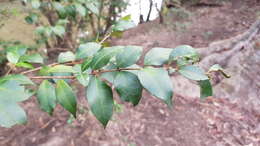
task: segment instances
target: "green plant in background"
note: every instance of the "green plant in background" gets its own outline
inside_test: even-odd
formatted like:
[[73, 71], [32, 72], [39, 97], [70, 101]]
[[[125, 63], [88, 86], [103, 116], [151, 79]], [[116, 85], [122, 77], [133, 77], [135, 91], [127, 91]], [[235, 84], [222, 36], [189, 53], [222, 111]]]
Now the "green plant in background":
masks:
[[38, 53], [29, 54], [27, 53], [28, 47], [23, 45], [14, 45], [9, 47], [5, 50], [6, 52], [6, 57], [8, 61], [9, 62], [13, 65], [12, 66], [11, 68], [15, 66], [18, 67], [28, 68], [30, 69], [34, 68], [32, 64], [31, 63], [43, 64], [43, 57]]
[[[126, 7], [127, 3], [122, 0], [112, 0], [114, 1], [106, 0], [64, 0], [60, 1], [38, 0], [24, 0], [25, 3], [29, 5], [33, 8], [25, 19], [27, 23], [31, 24], [35, 24], [37, 26], [36, 33], [40, 36], [37, 42], [45, 44], [47, 48], [57, 47], [61, 47], [65, 48], [72, 49], [77, 47], [80, 36], [86, 38], [86, 34], [93, 36], [98, 38], [108, 33], [111, 33], [111, 26], [115, 24], [116, 20], [119, 18], [118, 14], [123, 11]], [[40, 20], [41, 15], [47, 19], [47, 24]]]

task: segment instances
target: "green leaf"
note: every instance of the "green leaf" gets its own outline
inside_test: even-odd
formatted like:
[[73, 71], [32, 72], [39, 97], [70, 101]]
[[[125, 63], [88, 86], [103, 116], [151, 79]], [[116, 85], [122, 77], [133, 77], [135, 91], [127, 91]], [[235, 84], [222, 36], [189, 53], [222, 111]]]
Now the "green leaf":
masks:
[[6, 100], [1, 99], [0, 102], [0, 126], [2, 126], [8, 128], [9, 128], [17, 124], [25, 124], [27, 121], [26, 113], [25, 112], [17, 103]]
[[55, 24], [60, 25], [62, 25], [63, 26], [69, 23], [70, 22], [66, 19], [59, 19], [57, 23]]
[[142, 96], [142, 90], [143, 88], [140, 82], [139, 81], [137, 76], [129, 72], [119, 72], [116, 77], [114, 81], [114, 85], [116, 90], [118, 93], [121, 99], [128, 102], [131, 102], [134, 106], [138, 104]]
[[67, 15], [65, 8], [61, 3], [57, 2], [52, 2], [53, 7], [58, 11], [58, 14], [60, 18], [64, 19]]
[[32, 7], [35, 9], [38, 9], [39, 8], [41, 4], [39, 0], [31, 0]]
[[75, 72], [75, 71], [72, 66], [61, 65], [57, 65], [53, 67], [52, 67], [47, 71], [50, 73], [71, 73]]
[[87, 12], [85, 7], [80, 4], [75, 4], [76, 9], [78, 13], [82, 16], [86, 16], [86, 14]]
[[209, 80], [202, 80], [204, 81], [199, 81], [200, 89], [200, 98], [203, 99], [205, 98], [213, 95], [213, 92], [211, 84]]
[[76, 77], [77, 79], [82, 85], [86, 87], [88, 85], [89, 81], [89, 75], [86, 73], [79, 73]]
[[69, 51], [66, 51], [68, 52], [60, 53], [58, 57], [58, 61], [59, 63], [63, 63], [73, 61], [75, 61], [76, 58], [73, 52]]
[[73, 92], [71, 87], [63, 80], [59, 80], [57, 83], [56, 92], [56, 96], [59, 103], [68, 111], [76, 118], [77, 105], [76, 98], [75, 94]]
[[116, 31], [124, 31], [131, 28], [135, 27], [137, 25], [132, 21], [120, 20], [113, 26], [113, 30]]
[[20, 56], [24, 55], [26, 53], [27, 49], [28, 48], [24, 45], [13, 45], [15, 46], [11, 46], [7, 48], [7, 52], [13, 52], [19, 55]]
[[16, 76], [14, 73], [13, 75], [9, 75], [2, 78], [0, 78], [0, 84], [6, 81], [14, 81], [18, 83], [20, 85], [32, 85], [34, 84], [29, 78], [25, 76], [20, 74], [16, 74]]
[[37, 27], [35, 31], [36, 33], [36, 34], [40, 35], [44, 35], [44, 37], [50, 37], [53, 33], [53, 28], [49, 26], [43, 27], [44, 26], [41, 26]]
[[14, 52], [7, 52], [7, 56], [6, 56], [8, 61], [14, 64], [15, 64], [19, 61], [20, 55], [18, 53]]
[[41, 66], [43, 67], [39, 70], [38, 75], [43, 76], [48, 76], [52, 73], [49, 73], [49, 69], [52, 67], [46, 66]]
[[119, 19], [121, 20], [130, 21], [131, 19], [131, 15], [127, 15], [121, 18]]
[[45, 27], [41, 26], [40, 26], [36, 28], [35, 31], [36, 34], [41, 35], [45, 33]]
[[56, 101], [55, 88], [49, 81], [45, 80], [44, 80], [39, 87], [38, 91], [37, 92], [37, 98], [39, 103], [42, 110], [50, 114], [51, 116], [56, 105]]
[[25, 90], [24, 86], [21, 86], [20, 83], [14, 80], [10, 80], [8, 81], [4, 81], [0, 83], [0, 99], [2, 100], [6, 100], [14, 102], [18, 102], [26, 100], [33, 95], [32, 93], [27, 90]]
[[33, 63], [39, 63], [43, 64], [43, 58], [40, 54], [36, 53], [34, 54], [21, 56], [20, 60], [18, 61]]
[[65, 28], [63, 26], [59, 25], [56, 26], [52, 27], [51, 26], [52, 31], [58, 36], [62, 37], [65, 33]]
[[199, 58], [199, 56], [195, 49], [190, 46], [186, 45], [181, 45], [183, 46], [179, 46], [173, 49], [170, 55], [169, 59], [173, 61], [177, 61], [180, 58], [188, 58], [194, 61], [197, 61]]
[[85, 5], [86, 5], [87, 8], [93, 13], [97, 15], [99, 15], [99, 5], [98, 1], [88, 0]]
[[15, 64], [19, 61], [20, 57], [26, 53], [27, 49], [27, 47], [23, 45], [16, 45], [14, 46], [8, 47], [7, 50], [7, 57], [8, 61], [14, 64]]
[[167, 48], [152, 48], [145, 56], [144, 60], [144, 64], [147, 65], [162, 65], [168, 62], [170, 54], [173, 49]]
[[65, 5], [65, 10], [66, 14], [72, 18], [76, 18], [76, 7], [73, 5], [67, 5], [66, 7]]
[[92, 58], [89, 58], [85, 59], [81, 66], [81, 71], [83, 72], [87, 70], [90, 66], [90, 64], [92, 60]]
[[203, 70], [196, 66], [193, 66], [189, 65], [191, 66], [186, 66], [182, 67], [178, 70], [180, 74], [189, 79], [198, 81], [201, 80], [208, 80], [208, 76], [206, 76]]
[[209, 70], [209, 72], [216, 72], [221, 70], [225, 70], [218, 64], [215, 64], [211, 66]]
[[19, 62], [15, 65], [18, 67], [21, 67], [31, 69], [35, 68], [34, 67], [32, 64], [25, 62]]
[[81, 67], [82, 69], [82, 65], [78, 64], [77, 63], [74, 67], [73, 65], [73, 69], [77, 72], [73, 74], [77, 77], [76, 78], [79, 82], [81, 84], [86, 87], [88, 85], [89, 81], [89, 74], [90, 72], [85, 71], [87, 72], [82, 72]]
[[94, 70], [99, 69], [103, 67], [109, 63], [110, 59], [122, 51], [122, 46], [114, 46], [116, 47], [111, 47], [103, 48], [102, 50], [95, 54], [90, 64], [91, 68]]
[[113, 113], [113, 97], [112, 90], [106, 83], [102, 81], [98, 78], [93, 76], [92, 78], [91, 76], [90, 82], [87, 88], [87, 99], [90, 106], [92, 112], [98, 120], [102, 123], [105, 128], [108, 122], [111, 118]]
[[25, 16], [25, 21], [29, 24], [33, 24], [38, 21], [38, 18], [37, 14], [34, 13], [30, 13], [30, 15], [26, 17]]
[[144, 88], [146, 89], [153, 95], [160, 99], [161, 99], [170, 107], [172, 106], [172, 102], [173, 90], [172, 83], [167, 71], [161, 68], [156, 68], [148, 67], [139, 71], [138, 76], [139, 79]]
[[142, 53], [142, 47], [136, 46], [126, 46], [121, 53], [117, 54], [116, 59], [116, 61], [117, 67], [121, 67], [122, 68], [132, 65], [136, 63], [140, 57]]
[[91, 43], [81, 44], [77, 50], [76, 54], [76, 58], [78, 59], [82, 59], [88, 57], [92, 57], [96, 52], [100, 50], [102, 46], [100, 44], [93, 42], [89, 42]]
[[53, 7], [57, 10], [60, 11], [64, 9], [64, 7], [61, 3], [57, 2], [52, 2]]

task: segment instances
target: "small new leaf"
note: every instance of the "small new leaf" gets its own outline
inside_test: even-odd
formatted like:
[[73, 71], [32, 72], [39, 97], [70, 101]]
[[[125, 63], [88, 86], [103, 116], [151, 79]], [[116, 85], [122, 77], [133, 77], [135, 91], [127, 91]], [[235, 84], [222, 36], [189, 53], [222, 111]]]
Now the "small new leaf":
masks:
[[173, 49], [170, 55], [169, 60], [172, 61], [177, 61], [178, 65], [178, 66], [182, 66], [187, 64], [189, 63], [193, 63], [198, 61], [199, 60], [199, 56], [195, 49], [190, 46], [186, 45], [181, 45], [183, 46], [179, 46]]
[[35, 68], [34, 67], [32, 64], [25, 62], [18, 62], [16, 65], [16, 67], [21, 67], [31, 69]]
[[223, 76], [227, 77], [225, 78], [230, 78], [231, 76], [226, 73], [225, 72], [223, 68], [218, 64], [214, 64], [216, 65], [211, 66], [208, 72], [210, 73], [213, 72], [221, 72]]
[[20, 56], [18, 53], [14, 52], [7, 52], [7, 56], [6, 56], [8, 61], [14, 64], [18, 63]]

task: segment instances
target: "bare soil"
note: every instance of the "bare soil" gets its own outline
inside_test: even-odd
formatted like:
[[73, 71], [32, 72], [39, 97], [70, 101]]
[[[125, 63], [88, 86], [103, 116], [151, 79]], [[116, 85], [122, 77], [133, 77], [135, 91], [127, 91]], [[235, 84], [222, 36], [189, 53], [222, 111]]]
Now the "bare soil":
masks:
[[[85, 100], [85, 90], [81, 86], [77, 93], [80, 106], [80, 111], [77, 119], [70, 124], [67, 121], [70, 115], [63, 109], [57, 106], [53, 118], [40, 110], [35, 97], [21, 104], [26, 110], [28, 114], [28, 122], [26, 125], [16, 126], [10, 129], [0, 128], [0, 145], [7, 146], [97, 146], [101, 145], [108, 146], [210, 146], [260, 146], [260, 113], [252, 109], [243, 107], [231, 102], [229, 98], [210, 98], [204, 101], [200, 101], [197, 97], [192, 96], [194, 88], [187, 86], [187, 90], [177, 91], [178, 86], [183, 88], [184, 85], [180, 84], [175, 85], [177, 92], [174, 96], [174, 109], [168, 109], [164, 103], [144, 92], [143, 97], [139, 105], [135, 107], [117, 100], [123, 106], [122, 110], [116, 110], [112, 120], [104, 130], [88, 109], [87, 103]], [[190, 24], [186, 29], [179, 30], [172, 27], [176, 22], [172, 20], [165, 25], [159, 25], [157, 21], [142, 24], [135, 28], [124, 33], [123, 37], [119, 39], [113, 39], [111, 44], [120, 45], [140, 45], [144, 47], [146, 52], [153, 47], [167, 47], [171, 48], [181, 44], [187, 44], [197, 47], [205, 47], [214, 41], [225, 39], [235, 36], [247, 30], [250, 26], [257, 18], [257, 14], [260, 10], [260, 4], [252, 0], [233, 0], [225, 2], [222, 7], [189, 7], [188, 10], [192, 12], [192, 17], [184, 21]]]

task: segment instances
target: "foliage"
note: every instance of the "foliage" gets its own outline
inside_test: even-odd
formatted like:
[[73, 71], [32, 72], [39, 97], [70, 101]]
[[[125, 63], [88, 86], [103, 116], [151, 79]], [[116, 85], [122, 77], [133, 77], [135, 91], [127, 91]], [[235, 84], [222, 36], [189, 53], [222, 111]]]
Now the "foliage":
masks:
[[[6, 73], [5, 68], [12, 68], [16, 66], [18, 67], [33, 68], [32, 64], [30, 63], [43, 63], [43, 58], [37, 53], [32, 54], [32, 52], [36, 49], [32, 46], [26, 46], [17, 41], [0, 41], [0, 65], [2, 69], [0, 71], [0, 75]], [[8, 62], [8, 61], [12, 63], [11, 64], [9, 63]]]
[[[141, 99], [143, 90], [145, 89], [154, 96], [163, 101], [170, 107], [172, 107], [173, 88], [169, 74], [171, 74], [174, 68], [174, 74], [178, 73], [189, 79], [196, 81], [201, 88], [201, 99], [212, 95], [212, 88], [209, 79], [208, 73], [218, 71], [223, 71], [220, 66], [215, 65], [206, 73], [196, 65], [195, 65], [199, 59], [198, 54], [195, 49], [190, 46], [185, 45], [174, 48], [153, 48], [144, 57], [145, 66], [143, 67], [136, 65], [141, 56], [142, 51], [142, 47], [138, 46], [125, 46], [103, 47], [98, 43], [93, 42], [80, 45], [75, 54], [71, 52], [60, 53], [58, 59], [59, 63], [57, 63], [37, 68], [14, 75], [8, 75], [0, 78], [0, 125], [6, 127], [10, 127], [16, 124], [21, 124], [26, 123], [26, 115], [22, 108], [17, 103], [24, 101], [35, 94], [37, 98], [40, 108], [44, 111], [52, 115], [57, 104], [59, 104], [76, 118], [77, 114], [77, 98], [75, 92], [70, 86], [72, 79], [76, 79], [80, 83], [86, 88], [86, 98], [92, 112], [105, 128], [113, 114], [114, 104], [112, 86], [114, 86], [115, 90], [123, 101], [132, 103], [135, 107]], [[16, 46], [8, 50], [8, 58], [9, 62], [19, 67], [21, 63], [43, 63], [43, 60], [37, 55], [25, 55], [27, 48], [20, 46]], [[25, 74], [34, 72], [39, 71], [39, 76], [25, 76]], [[37, 79], [43, 80], [38, 86], [38, 82], [33, 83], [32, 81]], [[37, 89], [36, 91], [30, 89]]]

